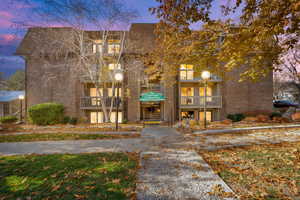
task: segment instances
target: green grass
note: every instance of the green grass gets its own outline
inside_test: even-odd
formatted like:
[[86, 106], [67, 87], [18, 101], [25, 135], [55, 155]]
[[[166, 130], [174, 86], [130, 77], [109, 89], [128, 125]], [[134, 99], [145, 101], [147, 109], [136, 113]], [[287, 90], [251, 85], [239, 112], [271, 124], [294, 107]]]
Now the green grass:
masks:
[[286, 143], [271, 145], [256, 145], [249, 147], [220, 150], [212, 152], [204, 151], [200, 153], [212, 167], [232, 188], [235, 192], [241, 196], [241, 199], [265, 199], [270, 200], [293, 199], [300, 199], [300, 142], [296, 142], [294, 143]]
[[0, 135], [0, 143], [7, 142], [21, 142], [42, 141], [48, 141], [69, 140], [91, 140], [110, 139], [131, 138], [140, 136], [137, 134], [128, 135], [124, 135], [110, 134], [112, 135], [106, 134], [81, 134], [61, 133], [52, 133], [48, 134], [44, 133], [39, 134], [37, 133], [33, 133], [35, 134], [30, 134], [10, 135]]
[[30, 199], [34, 200], [47, 199], [61, 199], [65, 200], [82, 199], [103, 199], [116, 200], [129, 199], [134, 197], [135, 184], [136, 180], [137, 158], [136, 154], [112, 153], [99, 153], [95, 154], [79, 154], [75, 155], [69, 154], [17, 156], [0, 157], [0, 200]]

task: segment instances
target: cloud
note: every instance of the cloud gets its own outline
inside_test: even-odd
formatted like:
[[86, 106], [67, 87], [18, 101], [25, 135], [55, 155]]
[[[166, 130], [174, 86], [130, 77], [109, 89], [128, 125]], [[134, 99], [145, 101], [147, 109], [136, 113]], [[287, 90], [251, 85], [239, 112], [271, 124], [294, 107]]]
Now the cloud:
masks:
[[8, 28], [12, 27], [13, 23], [12, 24], [12, 19], [14, 18], [13, 14], [7, 11], [0, 11], [0, 28]]
[[0, 16], [1, 18], [12, 19], [14, 17], [12, 13], [5, 11], [0, 11]]
[[0, 45], [4, 45], [15, 44], [18, 42], [19, 42], [20, 38], [13, 34], [0, 34]]

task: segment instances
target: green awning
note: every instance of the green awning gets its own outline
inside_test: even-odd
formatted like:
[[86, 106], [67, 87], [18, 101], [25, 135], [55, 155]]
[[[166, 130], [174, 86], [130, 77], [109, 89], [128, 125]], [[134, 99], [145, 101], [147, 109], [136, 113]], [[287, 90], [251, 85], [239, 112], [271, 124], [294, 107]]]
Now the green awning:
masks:
[[162, 93], [154, 92], [146, 92], [148, 93], [143, 93], [140, 97], [140, 101], [145, 102], [161, 101], [164, 101], [165, 99], [164, 95], [160, 94]]

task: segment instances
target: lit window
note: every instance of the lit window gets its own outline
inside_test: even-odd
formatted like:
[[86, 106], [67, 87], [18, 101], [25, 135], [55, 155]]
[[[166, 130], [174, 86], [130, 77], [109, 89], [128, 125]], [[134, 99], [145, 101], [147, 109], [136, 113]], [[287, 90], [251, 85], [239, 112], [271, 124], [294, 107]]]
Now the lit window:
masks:
[[[111, 112], [110, 121], [113, 123], [117, 122], [116, 121], [116, 112]], [[122, 123], [122, 112], [118, 112], [118, 122], [121, 123]]]
[[93, 53], [101, 53], [103, 48], [102, 41], [103, 40], [95, 40], [93, 44]]
[[181, 118], [184, 119], [195, 119], [194, 116], [194, 111], [183, 111], [185, 112], [181, 112]]
[[103, 96], [103, 88], [99, 88], [100, 95], [98, 92], [96, 88], [90, 88], [90, 96], [92, 97]]
[[[212, 112], [208, 111], [206, 113], [206, 120], [210, 122], [212, 121]], [[200, 121], [204, 121], [204, 112], [199, 112], [199, 119]]]
[[103, 97], [103, 88], [98, 89], [100, 90], [100, 94], [98, 93], [96, 88], [90, 88], [90, 89], [91, 105], [93, 106], [97, 106], [101, 105], [99, 97], [102, 95]]
[[110, 63], [108, 67], [109, 67], [109, 70], [121, 69], [121, 64], [111, 63]]
[[190, 87], [182, 87], [181, 90], [181, 104], [193, 104], [194, 102], [194, 88]]
[[194, 78], [194, 74], [193, 65], [181, 64], [180, 67], [180, 79], [183, 80], [193, 80]]
[[92, 112], [91, 111], [90, 116], [91, 123], [95, 124], [98, 123], [103, 123], [104, 121], [103, 112]]
[[108, 53], [111, 54], [116, 54], [120, 52], [120, 40], [109, 40], [108, 43], [109, 43], [108, 46]]
[[[205, 95], [205, 89], [204, 87], [200, 87], [199, 90], [199, 95], [201, 98], [200, 97], [201, 101], [201, 104], [204, 104], [204, 98], [203, 98]], [[211, 87], [207, 87], [206, 93], [207, 95], [207, 101], [210, 102], [212, 101], [212, 96], [211, 98], [212, 94], [212, 89]]]
[[[108, 88], [108, 96], [110, 97], [114, 96], [113, 93], [113, 89], [112, 88]], [[119, 90], [119, 96], [122, 96], [122, 88], [118, 88]], [[117, 94], [117, 88], [115, 88], [115, 97]]]

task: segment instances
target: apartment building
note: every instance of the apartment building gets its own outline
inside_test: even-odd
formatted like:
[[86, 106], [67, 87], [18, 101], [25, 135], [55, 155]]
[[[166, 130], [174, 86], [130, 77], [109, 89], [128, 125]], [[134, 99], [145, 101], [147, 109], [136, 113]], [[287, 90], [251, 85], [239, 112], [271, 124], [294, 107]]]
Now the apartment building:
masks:
[[[130, 30], [126, 32], [126, 40], [129, 45], [121, 55], [121, 62], [117, 65], [113, 62], [108, 64], [109, 70], [122, 69], [124, 73], [124, 78], [119, 89], [120, 98], [116, 100], [109, 78], [101, 91], [102, 97], [98, 94], [95, 86], [89, 79], [79, 75], [79, 71], [58, 58], [50, 61], [46, 56], [39, 57], [37, 53], [44, 41], [49, 41], [52, 37], [46, 34], [49, 30], [54, 31], [59, 35], [67, 34], [71, 28], [30, 28], [17, 50], [17, 54], [24, 57], [26, 64], [26, 100], [27, 108], [35, 104], [47, 102], [54, 102], [63, 103], [66, 108], [66, 114], [72, 116], [84, 119], [91, 123], [102, 123], [104, 119], [102, 109], [99, 102], [103, 100], [108, 107], [112, 106], [110, 119], [113, 123], [116, 119], [116, 104], [120, 105], [118, 116], [119, 121], [139, 122], [145, 120], [155, 120], [167, 122], [172, 122], [186, 118], [200, 120], [204, 119], [204, 83], [200, 76], [201, 72], [196, 71], [193, 65], [186, 63], [178, 63], [178, 76], [174, 78], [174, 84], [163, 80], [152, 81], [148, 79], [143, 60], [139, 59], [138, 55], [155, 48], [154, 44], [155, 36], [154, 32], [155, 24], [146, 24], [136, 23], [131, 25]], [[256, 83], [246, 81], [239, 82], [239, 76], [243, 68], [226, 73], [223, 77], [213, 74], [208, 82], [206, 104], [207, 108], [206, 117], [210, 122], [225, 119], [228, 114], [262, 110], [272, 111], [273, 88], [272, 73]], [[105, 45], [97, 35], [97, 31], [86, 31], [94, 41], [90, 48], [95, 53], [99, 51], [104, 52], [109, 56], [119, 52], [122, 46], [117, 38], [107, 40]], [[38, 33], [39, 39], [34, 39]], [[54, 49], [48, 52], [53, 54]]]

